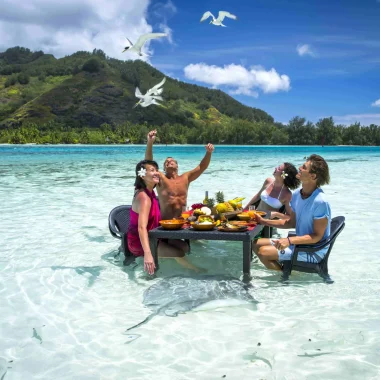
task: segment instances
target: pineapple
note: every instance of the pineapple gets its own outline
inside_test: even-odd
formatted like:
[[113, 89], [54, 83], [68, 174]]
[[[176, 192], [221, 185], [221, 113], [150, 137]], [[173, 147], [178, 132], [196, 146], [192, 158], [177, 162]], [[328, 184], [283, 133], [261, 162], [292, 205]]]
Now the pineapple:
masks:
[[207, 200], [207, 204], [206, 204], [208, 208], [212, 209], [213, 208], [215, 204], [215, 200], [212, 198], [208, 198]]
[[225, 202], [224, 197], [224, 193], [219, 191], [215, 194], [216, 198], [216, 202], [219, 203], [223, 203]]

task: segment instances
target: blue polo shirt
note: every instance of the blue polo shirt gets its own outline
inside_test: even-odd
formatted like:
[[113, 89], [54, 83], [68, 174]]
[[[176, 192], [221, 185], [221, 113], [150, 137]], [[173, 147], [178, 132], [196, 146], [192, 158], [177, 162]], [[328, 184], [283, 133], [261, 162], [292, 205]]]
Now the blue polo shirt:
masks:
[[[322, 189], [317, 188], [310, 197], [302, 200], [300, 189], [294, 191], [290, 205], [293, 211], [296, 215], [296, 235], [301, 236], [313, 233], [314, 232], [314, 228], [313, 224], [315, 219], [328, 218], [328, 223], [322, 239], [327, 238], [330, 234], [331, 212], [330, 206]], [[309, 261], [306, 252], [299, 252], [298, 257], [298, 261]], [[322, 259], [327, 252], [329, 247], [328, 246], [315, 253]], [[294, 251], [294, 246], [292, 246], [292, 247]]]

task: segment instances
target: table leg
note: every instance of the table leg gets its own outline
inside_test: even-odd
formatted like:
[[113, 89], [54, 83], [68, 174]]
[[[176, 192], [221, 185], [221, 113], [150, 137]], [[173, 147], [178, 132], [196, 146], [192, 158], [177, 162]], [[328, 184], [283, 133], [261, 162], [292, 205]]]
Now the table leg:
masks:
[[262, 237], [265, 238], [271, 238], [271, 227], [267, 226], [264, 226], [262, 233]]
[[243, 241], [243, 281], [249, 281], [251, 278], [250, 272], [251, 256], [251, 242], [249, 241]]
[[156, 272], [159, 268], [158, 261], [158, 253], [157, 246], [158, 240], [155, 238], [149, 238], [150, 247], [153, 258], [155, 263], [156, 268]]

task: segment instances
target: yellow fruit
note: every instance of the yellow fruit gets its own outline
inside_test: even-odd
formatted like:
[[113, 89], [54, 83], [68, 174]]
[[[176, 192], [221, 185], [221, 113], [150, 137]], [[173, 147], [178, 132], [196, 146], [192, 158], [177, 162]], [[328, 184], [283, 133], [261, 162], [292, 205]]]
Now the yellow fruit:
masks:
[[224, 203], [218, 203], [215, 207], [216, 210], [218, 214], [220, 214], [226, 212], [226, 207]]
[[233, 207], [227, 202], [223, 202], [225, 203], [219, 203], [215, 206], [217, 213], [222, 214], [220, 213], [230, 212], [234, 211]]
[[[242, 208], [241, 207], [241, 201], [245, 199], [245, 197], [237, 197], [233, 199], [228, 201], [229, 205], [230, 203], [231, 205], [234, 209], [238, 208]], [[238, 206], [239, 204], [240, 206]]]
[[224, 202], [225, 207], [226, 205], [226, 211], [224, 212], [232, 212], [234, 211], [234, 207], [228, 202]]

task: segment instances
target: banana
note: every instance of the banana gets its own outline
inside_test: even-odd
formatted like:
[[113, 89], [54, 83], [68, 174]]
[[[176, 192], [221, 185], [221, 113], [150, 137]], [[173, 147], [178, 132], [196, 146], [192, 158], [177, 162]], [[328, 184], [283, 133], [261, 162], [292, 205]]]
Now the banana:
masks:
[[245, 199], [245, 197], [237, 197], [233, 199], [228, 201], [229, 205], [230, 203], [231, 205], [235, 210], [237, 207], [237, 205], [241, 203], [241, 201]]

